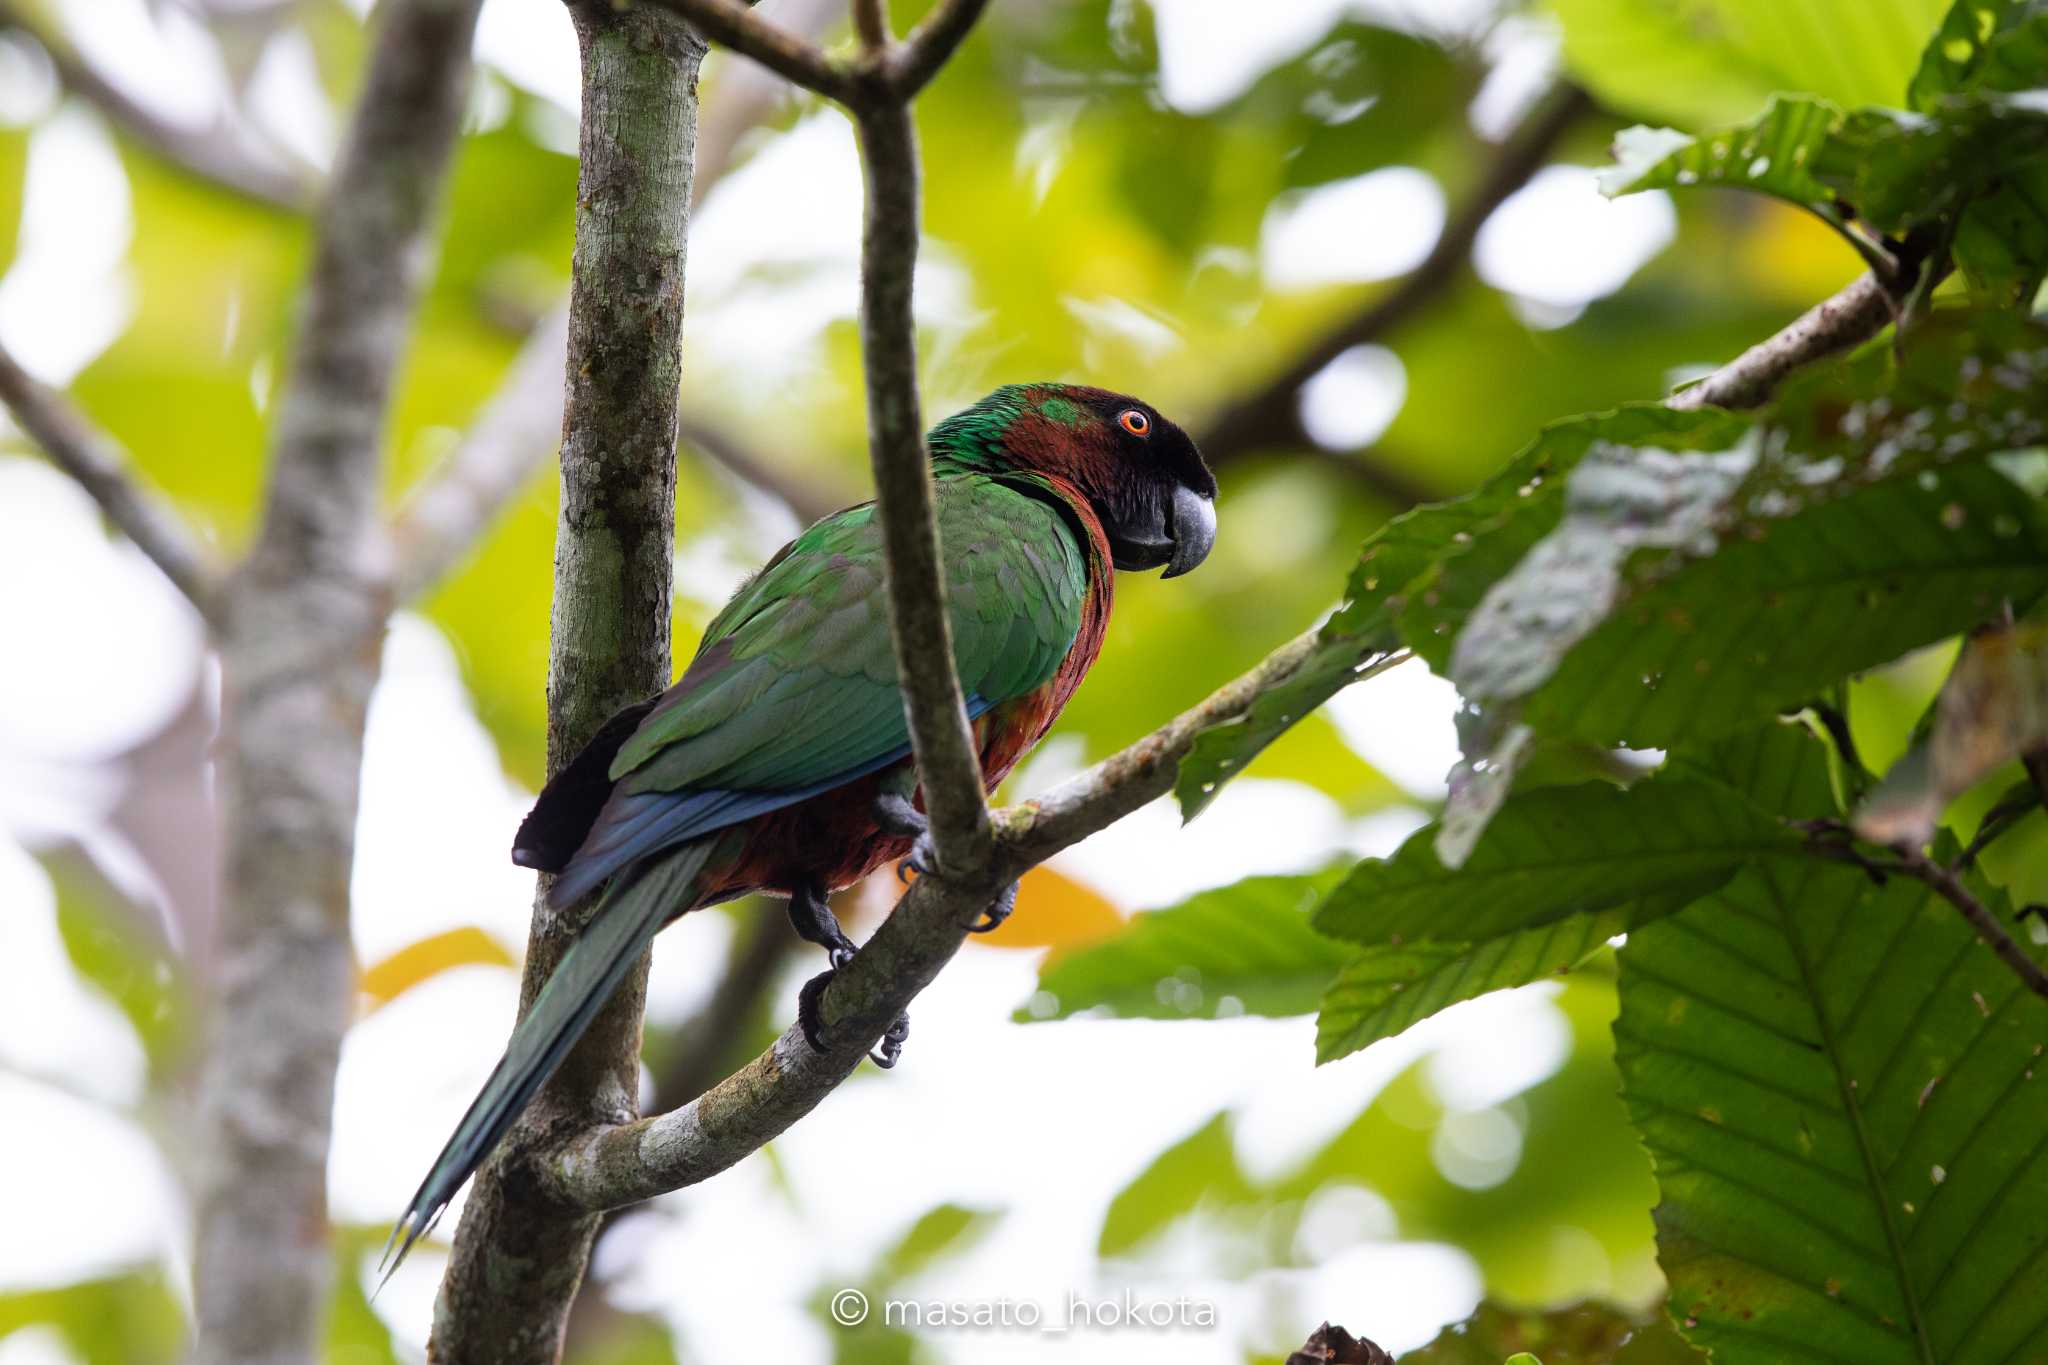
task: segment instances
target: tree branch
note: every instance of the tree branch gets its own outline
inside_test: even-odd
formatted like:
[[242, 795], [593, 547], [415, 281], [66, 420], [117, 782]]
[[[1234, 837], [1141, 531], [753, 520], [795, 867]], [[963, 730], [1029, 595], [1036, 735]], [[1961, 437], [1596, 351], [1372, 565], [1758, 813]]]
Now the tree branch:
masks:
[[986, 7], [987, 0], [942, 0], [920, 24], [915, 27], [890, 61], [890, 77], [893, 88], [902, 99], [909, 100], [922, 90], [952, 56]]
[[0, 346], [0, 398], [26, 434], [97, 503], [110, 522], [122, 531], [165, 575], [205, 617], [213, 611], [218, 574], [206, 551], [173, 507], [138, 481], [119, 446], [63, 397], [25, 372], [11, 354]]
[[862, 280], [862, 342], [868, 401], [869, 444], [883, 534], [891, 631], [916, 762], [941, 872], [978, 870], [989, 858], [989, 823], [979, 760], [955, 668], [928, 458], [918, 397], [912, 288], [920, 225], [917, 157], [909, 105], [879, 100], [859, 110], [857, 121], [867, 183]]
[[797, 85], [847, 105], [855, 103], [860, 93], [852, 72], [799, 35], [763, 17], [738, 0], [653, 0], [654, 4], [680, 15], [705, 37], [771, 69]]
[[854, 499], [821, 492], [781, 471], [722, 429], [685, 415], [679, 422], [679, 439], [742, 481], [784, 503], [802, 524], [808, 525], [851, 503]]
[[1214, 413], [1197, 441], [1212, 463], [1225, 463], [1251, 448], [1308, 442], [1299, 417], [1298, 391], [1345, 350], [1383, 338], [1457, 281], [1480, 230], [1496, 208], [1546, 163], [1561, 139], [1594, 105], [1578, 87], [1562, 83], [1540, 101], [1524, 122], [1503, 144], [1469, 197], [1450, 218], [1425, 260], [1391, 288], [1313, 340], [1289, 365], [1259, 388]]
[[332, 1277], [323, 1217], [335, 1064], [355, 1003], [348, 903], [364, 724], [390, 606], [377, 509], [385, 411], [412, 311], [430, 266], [433, 219], [465, 104], [471, 46], [480, 0], [394, 0], [379, 14], [364, 86], [316, 227], [296, 354], [278, 406], [261, 527], [253, 551], [220, 592], [224, 738], [220, 758], [228, 836], [216, 975], [220, 988], [199, 1097], [195, 1283], [198, 1360], [213, 1365], [312, 1359]]
[[1704, 378], [1670, 395], [1667, 406], [1684, 411], [1712, 405], [1732, 409], [1754, 408], [1768, 401], [1778, 384], [1797, 368], [1870, 339], [1893, 320], [1896, 305], [1876, 275], [1866, 274], [1816, 306], [1779, 332]]
[[[582, 89], [577, 207], [549, 679], [549, 762], [558, 771], [616, 709], [665, 688], [670, 676], [669, 628], [685, 252], [697, 113], [696, 78], [705, 48], [681, 21], [660, 7], [572, 4], [581, 55]], [[646, 967], [644, 957], [544, 1086], [472, 1185], [437, 1302], [430, 1359], [514, 1365], [555, 1360], [598, 1220], [546, 1198], [526, 1176], [529, 1154], [561, 1132], [614, 1123], [634, 1112]], [[524, 1012], [576, 936], [579, 913], [555, 914], [537, 900], [522, 983]]]
[[209, 128], [188, 128], [165, 121], [124, 93], [61, 40], [40, 30], [14, 0], [0, 0], [0, 29], [14, 29], [26, 34], [45, 50], [63, 87], [93, 106], [131, 140], [162, 159], [196, 177], [259, 203], [295, 213], [311, 208], [318, 185], [290, 168], [246, 154], [244, 130], [232, 119], [220, 118]]

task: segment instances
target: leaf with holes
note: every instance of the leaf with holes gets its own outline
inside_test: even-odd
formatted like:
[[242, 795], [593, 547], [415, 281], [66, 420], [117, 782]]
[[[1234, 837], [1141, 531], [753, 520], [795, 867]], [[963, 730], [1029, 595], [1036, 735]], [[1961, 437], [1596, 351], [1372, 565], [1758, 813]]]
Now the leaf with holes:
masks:
[[[1925, 52], [1908, 96], [1911, 108], [1923, 111], [1936, 108], [1949, 96], [1973, 90], [2012, 92], [2038, 87], [2048, 75], [2048, 9], [2035, 0], [1958, 0]], [[1953, 247], [1959, 263], [1971, 278], [1990, 289], [2008, 288], [2015, 300], [2030, 299], [2048, 259], [2048, 163], [2018, 168], [1966, 208]]]
[[1841, 109], [1820, 99], [1777, 95], [1755, 119], [1698, 139], [1670, 129], [1635, 126], [1618, 133], [1614, 147], [1615, 163], [1599, 175], [1599, 189], [1610, 197], [1654, 189], [1673, 189], [1697, 186], [1739, 188], [1776, 197], [1837, 220], [1832, 210], [1833, 190], [1813, 174], [1812, 165], [1843, 117]]
[[2048, 1301], [2036, 1284], [2048, 1242], [2047, 1003], [2029, 993], [1948, 905], [1919, 883], [1896, 877], [1880, 888], [1853, 867], [1777, 863], [1757, 867], [1683, 913], [1632, 933], [1620, 956], [1621, 1009], [1615, 1027], [1625, 1103], [1652, 1156], [1662, 1198], [1654, 1213], [1672, 1310], [1692, 1339], [1729, 1365], [1801, 1359], [1925, 1365], [2048, 1360]]
[[1041, 1010], [1035, 1001], [1016, 1012], [1018, 1021], [1065, 1017], [1093, 1009], [1115, 1017], [1169, 1019], [1230, 1017], [1241, 1014], [1287, 1016], [1311, 1013], [1329, 977], [1352, 956], [1352, 950], [1313, 931], [1307, 913], [1339, 875], [1334, 869], [1319, 875], [1255, 877], [1199, 894], [1172, 908], [1137, 914], [1117, 936], [1049, 958], [1040, 971], [1038, 1000], [1056, 1002]]
[[1632, 583], [1620, 607], [1564, 653], [1553, 675], [1525, 696], [1523, 715], [1537, 729], [1596, 742], [1659, 747], [1736, 732], [1806, 700], [1826, 685], [1992, 618], [2009, 603], [2023, 609], [2048, 590], [2048, 524], [2035, 501], [1987, 466], [1975, 465], [1884, 483], [1781, 521], [1753, 518], [1709, 559], [1681, 562], [1637, 556], [1627, 566]]

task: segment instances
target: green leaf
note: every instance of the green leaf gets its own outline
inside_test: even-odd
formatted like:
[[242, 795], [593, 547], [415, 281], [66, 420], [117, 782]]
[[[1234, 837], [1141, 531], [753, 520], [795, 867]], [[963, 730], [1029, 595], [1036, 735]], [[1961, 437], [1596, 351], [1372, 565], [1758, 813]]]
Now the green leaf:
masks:
[[1709, 559], [1674, 565], [1632, 561], [1628, 568], [1641, 584], [1618, 610], [1568, 650], [1552, 677], [1527, 697], [1523, 715], [1537, 728], [1594, 742], [1657, 748], [1733, 732], [1799, 703], [1835, 681], [1992, 618], [2009, 602], [2023, 608], [2048, 588], [2048, 528], [2037, 505], [2001, 475], [1984, 466], [1958, 466], [1941, 474], [1888, 482], [1784, 520], [1751, 519]]
[[[1846, 218], [1858, 218], [1880, 234], [1900, 234], [1963, 209], [1956, 237], [1957, 261], [1979, 278], [2034, 280], [2048, 263], [2048, 207], [2035, 196], [2048, 182], [2041, 160], [2048, 147], [2048, 91], [2022, 87], [2001, 89], [1973, 84], [1927, 101], [1917, 113], [1877, 107], [1848, 111], [1817, 97], [1776, 97], [1756, 119], [1691, 140], [1668, 129], [1629, 128], [1616, 141], [1617, 164], [1601, 176], [1607, 194], [1698, 186], [1732, 187], [1774, 196], [1809, 210], [1841, 231]], [[2048, 81], [2048, 68], [2035, 60], [2048, 54], [2048, 25], [2037, 35], [2031, 27], [1993, 40], [1997, 57], [2012, 50], [2015, 63], [2035, 62], [2028, 87]], [[1986, 77], [2021, 73], [1987, 62]], [[1872, 251], [1867, 237], [1849, 237], [1860, 252]]]
[[55, 1328], [78, 1357], [90, 1365], [167, 1365], [184, 1357], [186, 1332], [179, 1298], [160, 1276], [150, 1271], [72, 1284], [58, 1288], [0, 1293], [0, 1340], [22, 1327], [43, 1324]]
[[1956, 0], [1926, 48], [1908, 91], [1908, 107], [1924, 112], [1935, 108], [1945, 96], [1971, 89], [2020, 90], [2039, 84], [2048, 66], [2048, 11], [2032, 0]]
[[1600, 174], [1601, 192], [1613, 196], [1653, 189], [1672, 189], [1696, 186], [1730, 186], [1771, 195], [1834, 218], [1828, 208], [1834, 192], [1813, 174], [1811, 165], [1843, 117], [1839, 107], [1814, 98], [1776, 96], [1755, 119], [1696, 139], [1668, 128], [1631, 127], [1616, 135], [1616, 163]]
[[1352, 956], [1351, 950], [1318, 934], [1310, 926], [1308, 912], [1336, 880], [1337, 870], [1317, 875], [1254, 877], [1197, 895], [1172, 908], [1138, 914], [1118, 936], [1049, 958], [1040, 971], [1039, 988], [1057, 1003], [1051, 1013], [1024, 1007], [1014, 1016], [1020, 1021], [1066, 1017], [1092, 1009], [1117, 1017], [1167, 1019], [1302, 1015], [1313, 1012], [1332, 973]]
[[1630, 910], [1612, 909], [1594, 913], [1569, 915], [1539, 927], [1503, 934], [1481, 942], [1426, 942], [1407, 945], [1386, 944], [1370, 947], [1340, 970], [1323, 996], [1317, 1031], [1317, 1062], [1330, 1062], [1397, 1034], [1449, 1006], [1496, 990], [1512, 988], [1573, 969], [1631, 925]]
[[1667, 913], [1724, 883], [1744, 860], [1796, 852], [1799, 843], [1766, 815], [1707, 783], [1658, 778], [1625, 791], [1600, 783], [1526, 791], [1509, 798], [1461, 869], [1447, 869], [1436, 854], [1434, 825], [1420, 830], [1390, 859], [1362, 861], [1314, 912], [1317, 930], [1367, 945], [1470, 944], [1555, 923], [1570, 916], [1630, 905], [1632, 923]]
[[962, 1253], [987, 1234], [1002, 1216], [1001, 1211], [973, 1208], [945, 1202], [923, 1213], [880, 1259], [875, 1278], [885, 1289], [909, 1279], [939, 1261]]
[[1876, 6], [1863, 0], [1806, 0], [1792, 5], [1776, 0], [1550, 0], [1564, 27], [1564, 58], [1569, 69], [1609, 107], [1632, 114], [1654, 116], [1692, 128], [1709, 127], [1750, 117], [1774, 92], [1808, 92], [1845, 106], [1897, 101], [1914, 69], [1925, 41], [1943, 14], [1944, 0], [1900, 0]]
[[1203, 1206], [1239, 1204], [1255, 1198], [1254, 1188], [1239, 1163], [1228, 1128], [1228, 1111], [1215, 1114], [1200, 1128], [1159, 1155], [1110, 1201], [1096, 1249], [1104, 1257], [1127, 1255], [1175, 1221]]
[[2048, 90], [1949, 96], [1932, 115], [1877, 108], [1848, 113], [1817, 155], [1816, 174], [1855, 207], [1857, 215], [1884, 232], [1899, 232], [1937, 216], [1978, 192], [1988, 182], [2036, 163], [2048, 147]]
[[57, 895], [57, 925], [67, 953], [79, 974], [105, 994], [129, 1021], [143, 1047], [153, 1075], [172, 1075], [186, 1059], [194, 1037], [194, 1004], [180, 958], [166, 942], [149, 909], [129, 901], [82, 851], [72, 847], [40, 858]]
[[2048, 1351], [2048, 1299], [2030, 1289], [2048, 1230], [2048, 1183], [2035, 1177], [2048, 1150], [2048, 1084], [2035, 1080], [2048, 1013], [1943, 900], [1905, 877], [1875, 887], [1859, 870], [1817, 863], [1760, 865], [1685, 913], [1634, 932], [1621, 952], [1621, 1013], [1615, 1027], [1624, 1098], [1654, 1162], [1662, 1198], [1655, 1211], [1661, 1262], [1671, 1284], [1671, 1309], [1692, 1339], [1728, 1365], [1801, 1359], [1883, 1362], [2023, 1361]]
[[[1347, 582], [1345, 601], [1323, 626], [1316, 650], [1287, 682], [1259, 696], [1243, 718], [1202, 731], [1178, 772], [1175, 794], [1186, 820], [1198, 815], [1224, 783], [1239, 772], [1273, 740], [1344, 687], [1372, 675], [1399, 641], [1394, 626], [1417, 592], [1429, 591], [1442, 562], [1469, 549], [1477, 533], [1551, 500], [1534, 496], [1593, 445], [1597, 429], [1625, 432], [1705, 432], [1707, 441], [1740, 429], [1740, 419], [1716, 412], [1675, 413], [1659, 405], [1638, 405], [1605, 419], [1574, 419], [1549, 430], [1467, 497], [1414, 508], [1386, 523], [1367, 540]], [[1417, 642], [1417, 652], [1437, 662], [1429, 645]]]

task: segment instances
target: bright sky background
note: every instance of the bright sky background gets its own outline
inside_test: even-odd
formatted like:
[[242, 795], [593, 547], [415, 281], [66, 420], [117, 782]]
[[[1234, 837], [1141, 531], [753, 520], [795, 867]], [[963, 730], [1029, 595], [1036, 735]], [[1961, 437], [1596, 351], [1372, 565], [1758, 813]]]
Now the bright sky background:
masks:
[[[973, 1255], [944, 1265], [919, 1294], [1064, 1302], [1118, 1291], [1096, 1280], [1096, 1219], [1113, 1190], [1221, 1106], [1239, 1109], [1238, 1138], [1259, 1168], [1277, 1171], [1323, 1142], [1407, 1062], [1428, 1053], [1483, 1148], [1494, 1103], [1555, 1069], [1568, 1044], [1543, 987], [1471, 1003], [1334, 1067], [1312, 1068], [1312, 1020], [1245, 1020], [1199, 1026], [1097, 1021], [1015, 1027], [1007, 1016], [1033, 990], [1035, 955], [975, 945], [918, 1001], [906, 1063], [887, 1077], [865, 1072], [773, 1148], [705, 1186], [657, 1202], [636, 1223], [629, 1265], [600, 1266], [620, 1301], [672, 1315], [706, 1359], [828, 1360], [830, 1343], [801, 1306], [822, 1285], [858, 1272], [917, 1215], [943, 1199], [1011, 1211]], [[0, 1239], [0, 1290], [57, 1284], [158, 1256], [183, 1273], [188, 1228], [176, 1181], [131, 1108], [142, 1093], [143, 1055], [118, 1010], [75, 977], [58, 941], [48, 880], [24, 849], [58, 836], [84, 838], [119, 875], [137, 861], [95, 829], [119, 791], [93, 763], [162, 726], [206, 666], [195, 621], [140, 554], [107, 539], [86, 499], [43, 465], [0, 458], [0, 638], [23, 646], [0, 676], [0, 1152], [0, 1206], [16, 1235]], [[355, 901], [358, 954], [368, 962], [440, 928], [477, 923], [517, 950], [532, 884], [504, 855], [529, 795], [508, 782], [471, 708], [446, 640], [420, 618], [399, 619], [371, 711]], [[858, 175], [843, 121], [820, 115], [729, 178], [706, 203], [691, 240], [691, 328], [766, 384], [789, 359], [786, 337], [852, 312], [859, 218]], [[330, 1189], [337, 1218], [380, 1224], [393, 1218], [502, 1047], [516, 995], [511, 971], [466, 967], [414, 989], [352, 1032], [342, 1058]], [[34, 137], [20, 252], [0, 283], [0, 339], [43, 379], [65, 383], [117, 336], [130, 308], [122, 261], [134, 227], [119, 163], [94, 115], [68, 107]], [[1384, 853], [1421, 818], [1411, 813], [1352, 823], [1324, 796], [1293, 784], [1245, 781], [1232, 786], [1190, 835], [1167, 806], [1153, 806], [1064, 856], [1059, 865], [1129, 907], [1159, 905], [1251, 872], [1305, 870], [1337, 847]], [[1661, 194], [1604, 202], [1585, 170], [1558, 166], [1509, 200], [1477, 243], [1477, 267], [1540, 325], [1557, 325], [1621, 283], [1672, 237], [1672, 213]], [[1414, 265], [1441, 229], [1444, 196], [1422, 172], [1396, 166], [1305, 194], [1270, 217], [1261, 254], [1276, 285], [1387, 278]], [[1227, 0], [1157, 0], [1166, 99], [1186, 109], [1212, 108], [1353, 8], [1436, 28], [1472, 26], [1484, 2], [1267, 0], [1248, 29]], [[1310, 1226], [1349, 1228], [1291, 1288], [1310, 1315], [1332, 1304], [1394, 1348], [1421, 1341], [1472, 1307], [1480, 1282], [1460, 1252], [1358, 1237], [1374, 1220], [1348, 1206]], [[91, 0], [63, 6], [74, 40], [132, 93], [169, 118], [203, 122], [220, 90], [219, 60], [173, 5]], [[1455, 753], [1449, 687], [1412, 665], [1343, 694], [1331, 709], [1347, 743], [1418, 796], [1436, 795]], [[574, 41], [557, 0], [489, 0], [478, 49], [501, 76], [575, 109]], [[1400, 410], [1406, 377], [1392, 352], [1366, 347], [1343, 357], [1303, 395], [1309, 431], [1336, 446], [1366, 442]], [[310, 160], [325, 160], [336, 132], [302, 41], [284, 39], [261, 57], [257, 107], [275, 138]], [[1176, 1365], [1241, 1360], [1244, 1342], [1279, 1348], [1252, 1315], [1267, 1282], [1231, 1283], [1197, 1272], [1142, 1291], [1214, 1299], [1220, 1327], [1172, 1341]], [[659, 939], [651, 1012], [674, 1020], [708, 989], [725, 921], [700, 915]], [[1496, 132], [1546, 77], [1555, 40], [1537, 25], [1494, 35], [1495, 74], [1472, 116]], [[422, 1344], [441, 1259], [417, 1254], [377, 1304], [408, 1344]], [[945, 1337], [950, 1358], [985, 1365], [1044, 1359], [1051, 1344], [1030, 1334]], [[40, 117], [54, 96], [0, 46], [0, 120]], [[919, 306], [938, 318], [973, 308], [972, 283], [939, 261], [927, 271]], [[764, 307], [742, 278], [765, 258], [823, 267]], [[54, 1335], [22, 1332], [0, 1342], [0, 1365], [48, 1365], [70, 1359]], [[1057, 1344], [1066, 1361], [1128, 1361], [1128, 1338], [1078, 1335]], [[1053, 751], [1024, 773], [1026, 787], [1056, 778], [1064, 761]]]

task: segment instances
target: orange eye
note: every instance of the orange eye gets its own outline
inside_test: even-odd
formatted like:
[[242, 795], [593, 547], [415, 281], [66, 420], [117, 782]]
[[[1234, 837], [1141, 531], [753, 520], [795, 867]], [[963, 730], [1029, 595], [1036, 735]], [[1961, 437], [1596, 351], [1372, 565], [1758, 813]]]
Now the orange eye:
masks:
[[1120, 414], [1118, 420], [1123, 429], [1135, 436], [1144, 437], [1149, 435], [1150, 421], [1145, 413], [1136, 409], [1127, 409]]

